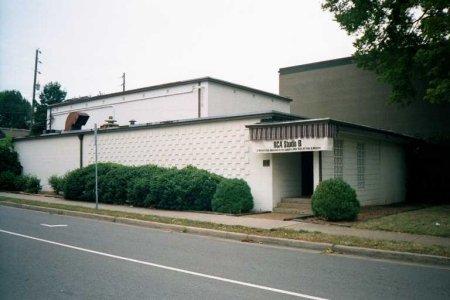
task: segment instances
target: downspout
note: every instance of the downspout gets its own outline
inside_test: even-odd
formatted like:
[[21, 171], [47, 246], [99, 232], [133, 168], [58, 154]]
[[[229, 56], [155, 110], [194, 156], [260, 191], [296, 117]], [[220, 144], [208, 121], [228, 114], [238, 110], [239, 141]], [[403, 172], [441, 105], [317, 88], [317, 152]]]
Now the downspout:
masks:
[[79, 159], [80, 163], [80, 168], [84, 167], [83, 166], [83, 142], [84, 134], [79, 134], [78, 137], [80, 141], [80, 155]]
[[198, 118], [202, 117], [201, 116], [201, 90], [200, 88], [201, 82], [198, 82], [198, 87], [199, 85], [198, 92]]

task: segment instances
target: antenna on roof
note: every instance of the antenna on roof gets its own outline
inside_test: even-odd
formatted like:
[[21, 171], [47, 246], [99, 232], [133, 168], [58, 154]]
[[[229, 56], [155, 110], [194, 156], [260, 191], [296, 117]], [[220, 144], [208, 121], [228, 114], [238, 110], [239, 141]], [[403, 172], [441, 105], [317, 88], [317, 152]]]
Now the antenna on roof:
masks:
[[125, 92], [125, 77], [126, 79], [125, 75], [125, 71], [121, 77], [123, 79], [122, 84], [121, 84], [123, 88], [123, 92]]

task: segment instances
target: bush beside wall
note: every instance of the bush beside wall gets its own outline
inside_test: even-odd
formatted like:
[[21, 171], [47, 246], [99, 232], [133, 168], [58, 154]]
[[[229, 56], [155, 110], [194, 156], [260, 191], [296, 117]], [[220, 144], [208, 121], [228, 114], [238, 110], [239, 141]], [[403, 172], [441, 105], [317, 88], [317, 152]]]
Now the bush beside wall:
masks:
[[11, 137], [0, 140], [0, 172], [4, 172], [9, 171], [19, 176], [22, 172], [22, 166], [19, 160], [18, 153], [14, 150], [14, 146]]
[[212, 207], [213, 211], [236, 214], [249, 212], [253, 207], [253, 198], [251, 194], [250, 188], [244, 180], [240, 179], [223, 179], [219, 184], [213, 198], [212, 203]]
[[29, 193], [38, 193], [41, 191], [42, 187], [40, 183], [40, 179], [35, 176], [31, 175], [27, 175], [23, 176], [22, 174], [21, 179], [23, 183], [21, 186], [24, 187], [20, 190], [22, 190]]
[[11, 191], [15, 191], [20, 190], [20, 182], [17, 180], [21, 177], [18, 175], [11, 171], [7, 170], [8, 171], [1, 171], [0, 174], [0, 190]]
[[360, 209], [360, 204], [357, 198], [355, 190], [350, 185], [339, 178], [324, 180], [318, 185], [312, 197], [312, 210], [315, 216], [321, 217], [333, 221], [351, 221], [356, 220]]
[[10, 137], [0, 141], [0, 190], [15, 191], [23, 191], [31, 193], [38, 193], [41, 189], [40, 181], [37, 177], [29, 175], [22, 175], [22, 167], [20, 163], [18, 153], [14, 150], [14, 146]]
[[[160, 167], [153, 165], [134, 167], [108, 163], [100, 163], [98, 167], [98, 180], [99, 202], [103, 203], [126, 204], [141, 207], [151, 207], [163, 209], [180, 210], [212, 211], [211, 203], [219, 184], [224, 181], [229, 181], [221, 176], [190, 166], [181, 169]], [[95, 201], [95, 166], [91, 165], [85, 168], [71, 171], [62, 178], [52, 175], [50, 182], [55, 191], [61, 186], [64, 193], [64, 197], [70, 200]], [[243, 180], [239, 180], [241, 187], [243, 182], [248, 189], [242, 188], [235, 191], [233, 196], [239, 203], [236, 212], [250, 211], [253, 207], [253, 201], [247, 184]], [[243, 193], [242, 198], [237, 195]], [[251, 203], [249, 205], [249, 194]]]
[[53, 190], [56, 194], [58, 194], [64, 190], [65, 178], [65, 176], [61, 176], [53, 175], [52, 176], [48, 178], [48, 181]]

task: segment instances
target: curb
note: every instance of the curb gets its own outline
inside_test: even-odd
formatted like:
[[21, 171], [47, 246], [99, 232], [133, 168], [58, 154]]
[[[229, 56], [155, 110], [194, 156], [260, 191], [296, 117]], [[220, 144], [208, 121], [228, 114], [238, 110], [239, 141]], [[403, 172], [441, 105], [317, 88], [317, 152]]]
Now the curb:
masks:
[[397, 260], [406, 262], [428, 264], [443, 266], [450, 266], [450, 258], [441, 256], [421, 254], [417, 254], [408, 252], [402, 252], [387, 250], [364, 248], [356, 247], [340, 245], [333, 245], [331, 249], [332, 250], [339, 254], [352, 255], [358, 256], [367, 257], [378, 259]]
[[62, 215], [72, 216], [136, 226], [200, 235], [233, 240], [238, 241], [296, 248], [325, 252], [331, 251], [339, 254], [350, 255], [380, 259], [396, 260], [401, 261], [417, 263], [430, 264], [442, 266], [450, 266], [450, 258], [448, 257], [394, 251], [364, 248], [315, 242], [261, 236], [202, 228], [140, 220], [81, 212], [80, 212], [22, 204], [2, 201], [0, 205], [26, 209]]

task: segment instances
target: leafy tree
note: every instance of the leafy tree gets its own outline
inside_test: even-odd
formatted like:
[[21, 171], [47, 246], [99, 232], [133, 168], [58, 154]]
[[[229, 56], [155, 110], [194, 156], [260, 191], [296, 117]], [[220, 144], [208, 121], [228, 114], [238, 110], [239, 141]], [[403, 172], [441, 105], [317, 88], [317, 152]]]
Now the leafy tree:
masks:
[[31, 106], [29, 102], [23, 97], [19, 91], [13, 90], [8, 90], [0, 92], [0, 127], [12, 128], [27, 129], [29, 128], [29, 124], [31, 111]]
[[389, 83], [392, 87], [391, 101], [396, 103], [407, 104], [413, 100], [423, 98], [432, 103], [441, 103], [450, 102], [450, 21], [449, 2], [444, 0], [326, 0], [322, 8], [333, 13], [337, 22], [348, 34], [356, 36], [354, 58], [358, 66], [376, 73], [382, 81]]
[[13, 142], [11, 137], [10, 136], [0, 141], [0, 173], [5, 172], [11, 172], [16, 175], [20, 175], [22, 171], [22, 167], [20, 163], [18, 153], [15, 151]]
[[40, 101], [42, 105], [50, 105], [62, 102], [65, 98], [67, 94], [67, 92], [61, 89], [61, 84], [58, 82], [50, 82], [44, 86], [43, 91], [39, 96]]
[[35, 107], [34, 120], [32, 128], [32, 134], [35, 135], [41, 134], [46, 129], [47, 121], [47, 110], [48, 106], [54, 104], [62, 102], [65, 99], [67, 92], [61, 89], [60, 83], [56, 82], [50, 82], [44, 86], [43, 91], [39, 96], [40, 103], [35, 102]]
[[36, 100], [34, 107], [35, 105], [35, 111], [33, 115], [33, 116], [34, 121], [31, 129], [31, 134], [34, 135], [41, 135], [46, 128], [46, 124], [47, 110], [48, 105], [39, 104]]

